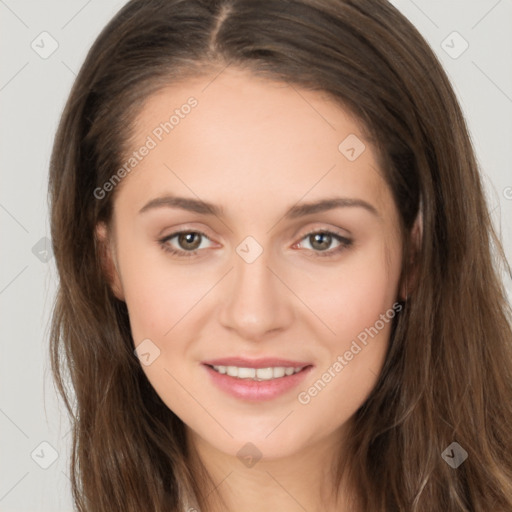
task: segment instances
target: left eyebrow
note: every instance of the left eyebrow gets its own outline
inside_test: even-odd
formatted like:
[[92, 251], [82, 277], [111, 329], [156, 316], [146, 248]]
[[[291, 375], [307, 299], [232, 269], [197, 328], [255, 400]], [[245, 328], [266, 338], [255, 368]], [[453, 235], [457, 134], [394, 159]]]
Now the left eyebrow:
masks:
[[374, 206], [367, 202], [361, 199], [336, 197], [337, 198], [326, 199], [315, 202], [305, 203], [295, 205], [288, 210], [285, 215], [285, 218], [292, 219], [308, 215], [343, 207], [359, 207], [363, 208], [374, 215], [380, 218], [380, 214]]

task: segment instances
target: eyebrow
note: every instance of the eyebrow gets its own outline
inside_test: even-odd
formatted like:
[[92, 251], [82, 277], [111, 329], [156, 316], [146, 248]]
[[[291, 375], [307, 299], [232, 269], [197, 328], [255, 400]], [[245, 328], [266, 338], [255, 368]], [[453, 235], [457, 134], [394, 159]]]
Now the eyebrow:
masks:
[[[319, 200], [315, 202], [296, 204], [289, 208], [286, 212], [283, 217], [287, 219], [293, 219], [342, 207], [360, 207], [380, 218], [380, 214], [374, 206], [367, 202], [361, 199], [353, 198], [336, 197]], [[220, 206], [197, 199], [167, 195], [150, 200], [140, 209], [139, 214], [155, 209], [162, 208], [177, 208], [204, 215], [210, 215], [220, 217], [224, 216], [224, 209]]]

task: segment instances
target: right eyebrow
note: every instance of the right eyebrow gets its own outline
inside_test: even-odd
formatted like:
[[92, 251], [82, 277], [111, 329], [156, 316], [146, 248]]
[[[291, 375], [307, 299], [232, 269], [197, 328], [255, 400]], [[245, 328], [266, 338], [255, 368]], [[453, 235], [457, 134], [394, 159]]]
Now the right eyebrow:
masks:
[[222, 207], [204, 201], [191, 198], [180, 197], [176, 196], [167, 195], [150, 200], [139, 212], [139, 214], [146, 212], [152, 209], [165, 207], [170, 208], [178, 208], [197, 213], [207, 215], [223, 216], [223, 211]]

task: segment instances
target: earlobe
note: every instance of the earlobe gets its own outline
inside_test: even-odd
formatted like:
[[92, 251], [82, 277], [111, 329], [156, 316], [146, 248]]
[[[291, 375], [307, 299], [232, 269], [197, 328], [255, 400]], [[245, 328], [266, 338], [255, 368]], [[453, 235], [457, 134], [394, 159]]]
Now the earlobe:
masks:
[[116, 262], [115, 256], [112, 245], [107, 225], [103, 221], [97, 224], [95, 232], [99, 256], [103, 273], [107, 281], [109, 286], [116, 297], [120, 300], [125, 301], [124, 293]]
[[411, 244], [408, 256], [404, 263], [405, 267], [403, 280], [399, 294], [401, 300], [406, 301], [414, 291], [417, 285], [419, 269], [418, 255], [421, 249], [423, 234], [423, 219], [421, 206], [420, 202], [420, 208], [411, 231]]

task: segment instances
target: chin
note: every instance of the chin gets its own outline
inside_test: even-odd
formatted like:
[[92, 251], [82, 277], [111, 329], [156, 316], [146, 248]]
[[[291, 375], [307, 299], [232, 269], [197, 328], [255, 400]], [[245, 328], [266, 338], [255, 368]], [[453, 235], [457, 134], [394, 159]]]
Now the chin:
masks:
[[282, 414], [281, 424], [273, 419], [264, 421], [260, 418], [256, 426], [253, 419], [249, 418], [238, 420], [233, 423], [229, 421], [223, 423], [231, 436], [224, 432], [220, 434], [216, 431], [192, 428], [195, 436], [199, 436], [204, 443], [221, 452], [238, 458], [243, 462], [246, 457], [264, 461], [268, 461], [293, 456], [306, 448], [317, 436], [305, 429], [303, 424], [301, 429], [297, 430], [297, 423], [287, 423], [293, 414], [291, 414], [289, 419], [282, 421], [286, 414]]

